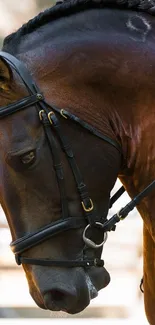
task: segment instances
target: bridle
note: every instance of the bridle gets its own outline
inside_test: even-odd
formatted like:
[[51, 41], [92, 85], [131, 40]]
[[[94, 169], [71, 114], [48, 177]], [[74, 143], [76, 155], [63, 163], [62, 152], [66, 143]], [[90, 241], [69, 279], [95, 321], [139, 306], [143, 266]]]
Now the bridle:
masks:
[[[11, 248], [14, 253], [17, 264], [30, 264], [46, 266], [73, 267], [82, 267], [87, 268], [92, 266], [101, 267], [104, 265], [104, 261], [96, 256], [97, 250], [102, 248], [107, 238], [107, 231], [115, 230], [115, 224], [126, 217], [128, 214], [140, 201], [144, 197], [155, 187], [155, 180], [116, 214], [107, 221], [102, 216], [98, 217], [92, 200], [88, 193], [87, 187], [83, 180], [81, 173], [77, 165], [74, 155], [67, 138], [63, 133], [58, 117], [59, 113], [63, 118], [68, 119], [80, 125], [94, 135], [112, 145], [121, 155], [121, 148], [119, 143], [101, 133], [96, 129], [76, 116], [65, 110], [56, 107], [47, 103], [43, 95], [32, 78], [29, 72], [23, 63], [13, 56], [1, 50], [0, 55], [18, 74], [29, 92], [29, 96], [8, 105], [0, 108], [0, 118], [3, 118], [33, 105], [37, 107], [40, 120], [43, 126], [47, 141], [52, 154], [53, 162], [59, 188], [61, 201], [62, 218], [58, 221], [52, 222], [48, 225], [26, 235], [14, 241], [10, 244]], [[23, 256], [24, 252], [50, 238], [70, 229], [77, 229], [79, 228], [84, 229], [83, 234], [83, 240], [85, 244], [83, 250], [81, 258], [76, 260], [54, 260], [46, 258], [42, 258], [36, 259]], [[76, 184], [83, 210], [83, 216], [79, 217], [72, 217], [69, 215], [68, 204], [66, 196], [64, 176], [63, 168], [54, 135], [56, 135], [62, 149], [66, 156]], [[88, 230], [95, 228], [101, 229], [103, 236], [103, 240], [100, 244], [95, 243], [92, 239], [87, 236]], [[125, 191], [123, 185], [114, 195], [110, 200], [110, 208], [113, 204]]]

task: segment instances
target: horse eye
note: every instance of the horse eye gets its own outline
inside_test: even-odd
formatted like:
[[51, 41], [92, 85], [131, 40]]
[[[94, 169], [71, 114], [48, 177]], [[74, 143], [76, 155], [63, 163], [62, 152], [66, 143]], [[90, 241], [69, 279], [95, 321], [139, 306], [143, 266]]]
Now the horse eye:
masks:
[[34, 161], [36, 157], [36, 155], [35, 151], [30, 151], [30, 152], [25, 154], [21, 156], [21, 160], [24, 165], [32, 164]]

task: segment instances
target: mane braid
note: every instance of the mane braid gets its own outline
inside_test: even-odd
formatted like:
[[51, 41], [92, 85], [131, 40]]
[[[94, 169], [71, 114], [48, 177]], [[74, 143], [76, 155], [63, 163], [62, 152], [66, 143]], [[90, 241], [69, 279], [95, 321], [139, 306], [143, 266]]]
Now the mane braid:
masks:
[[26, 35], [38, 29], [46, 24], [55, 20], [63, 17], [72, 15], [85, 10], [96, 8], [107, 8], [128, 9], [137, 11], [141, 11], [155, 16], [155, 0], [60, 0], [52, 7], [42, 12], [22, 26], [22, 27], [15, 32], [8, 36], [4, 39], [3, 48], [4, 51], [8, 51], [13, 54], [13, 53], [20, 42], [22, 36]]

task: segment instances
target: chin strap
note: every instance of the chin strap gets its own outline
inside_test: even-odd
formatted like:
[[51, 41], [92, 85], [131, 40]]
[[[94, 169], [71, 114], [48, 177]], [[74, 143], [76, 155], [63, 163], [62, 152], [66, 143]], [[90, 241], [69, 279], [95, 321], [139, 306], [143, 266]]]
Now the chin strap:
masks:
[[96, 258], [92, 260], [87, 259], [87, 260], [65, 260], [54, 260], [41, 258], [37, 259], [24, 257], [25, 256], [21, 256], [18, 254], [15, 255], [16, 263], [19, 265], [24, 264], [39, 265], [43, 266], [62, 267], [66, 268], [79, 267], [88, 268], [93, 266], [98, 267], [103, 267], [104, 265], [104, 261], [100, 259]]

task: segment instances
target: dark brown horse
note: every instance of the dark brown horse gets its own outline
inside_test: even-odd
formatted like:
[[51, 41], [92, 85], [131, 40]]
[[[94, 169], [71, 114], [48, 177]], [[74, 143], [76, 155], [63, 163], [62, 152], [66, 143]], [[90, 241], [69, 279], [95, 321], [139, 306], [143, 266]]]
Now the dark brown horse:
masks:
[[[155, 76], [155, 20], [153, 16], [155, 12], [154, 1], [140, 1], [77, 0], [60, 3], [31, 20], [15, 33], [4, 40], [3, 51], [11, 54], [25, 63], [33, 78], [49, 104], [67, 110], [95, 128], [114, 143], [120, 145], [121, 151], [115, 146], [94, 136], [84, 129], [67, 119], [60, 117], [63, 133], [67, 135], [76, 157], [77, 162], [86, 183], [98, 215], [105, 219], [109, 208], [109, 195], [118, 176], [132, 198], [154, 180], [155, 146], [154, 108]], [[0, 164], [0, 189], [1, 203], [7, 218], [14, 241], [54, 222], [58, 223], [62, 216], [62, 204], [50, 146], [33, 100], [27, 108], [1, 119]], [[77, 313], [86, 307], [99, 290], [109, 284], [109, 275], [104, 267], [87, 267], [46, 266], [23, 263], [32, 297], [41, 308], [56, 310], [64, 310], [69, 313]], [[144, 292], [146, 313], [150, 324], [155, 325], [155, 219], [154, 215], [155, 205], [155, 190], [137, 206], [144, 221]], [[24, 254], [29, 259], [79, 260], [84, 245], [82, 237], [84, 227], [63, 232], [27, 250]], [[1, 56], [0, 63], [0, 106], [6, 106], [29, 95], [28, 91], [18, 74], [11, 64]], [[65, 195], [68, 203], [69, 215], [76, 219], [84, 214], [73, 176], [64, 152], [58, 147], [59, 154], [62, 159], [65, 182]], [[51, 131], [54, 144], [56, 140], [55, 131]], [[101, 253], [100, 248], [97, 252], [97, 258]]]

